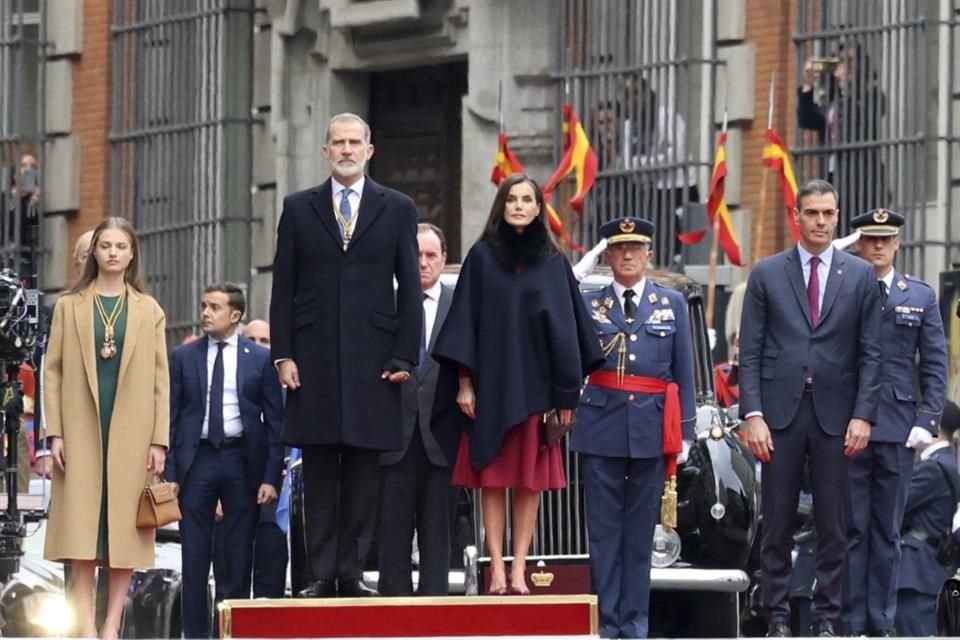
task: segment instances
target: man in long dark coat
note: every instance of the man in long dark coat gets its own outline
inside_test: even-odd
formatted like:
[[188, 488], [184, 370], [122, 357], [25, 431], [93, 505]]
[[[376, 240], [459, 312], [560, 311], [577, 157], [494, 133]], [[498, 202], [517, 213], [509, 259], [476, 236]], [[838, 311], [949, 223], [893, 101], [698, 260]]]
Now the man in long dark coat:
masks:
[[270, 319], [273, 330], [272, 352], [283, 385], [288, 389], [282, 437], [285, 444], [302, 448], [307, 545], [313, 582], [299, 594], [304, 597], [376, 595], [362, 583], [362, 569], [376, 514], [379, 452], [401, 449], [400, 384], [405, 383], [418, 360], [422, 310], [417, 258], [416, 210], [411, 199], [364, 176], [366, 161], [373, 155], [369, 127], [358, 115], [341, 114], [331, 118], [322, 152], [331, 167], [332, 177], [317, 187], [286, 196], [278, 229]]

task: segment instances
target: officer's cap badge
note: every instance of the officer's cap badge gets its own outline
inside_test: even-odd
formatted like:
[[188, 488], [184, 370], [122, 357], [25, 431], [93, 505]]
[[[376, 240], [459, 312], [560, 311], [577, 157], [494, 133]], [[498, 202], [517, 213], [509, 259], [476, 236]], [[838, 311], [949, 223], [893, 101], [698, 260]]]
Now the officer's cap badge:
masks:
[[629, 218], [625, 218], [620, 222], [619, 227], [620, 231], [624, 233], [631, 233], [636, 229], [636, 224], [633, 220]]
[[889, 217], [887, 212], [883, 209], [879, 209], [874, 212], [873, 217], [874, 222], [880, 224], [886, 223]]

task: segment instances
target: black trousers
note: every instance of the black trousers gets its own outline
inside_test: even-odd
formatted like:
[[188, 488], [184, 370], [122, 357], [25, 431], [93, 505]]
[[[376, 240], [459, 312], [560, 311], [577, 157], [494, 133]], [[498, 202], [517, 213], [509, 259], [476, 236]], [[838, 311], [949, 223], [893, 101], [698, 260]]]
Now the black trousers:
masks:
[[452, 468], [437, 466], [430, 463], [417, 425], [406, 453], [399, 463], [381, 467], [379, 558], [379, 576], [378, 591], [385, 596], [413, 596], [411, 554], [413, 534], [416, 529], [419, 549], [419, 580], [417, 594], [437, 596], [448, 595], [449, 587], [452, 475]]
[[805, 462], [809, 461], [817, 546], [815, 557], [817, 582], [812, 601], [812, 618], [814, 622], [825, 620], [837, 625], [839, 621], [844, 579], [844, 566], [847, 548], [848, 498], [848, 460], [844, 453], [843, 436], [833, 436], [826, 433], [817, 421], [811, 393], [805, 392], [794, 420], [783, 430], [770, 430], [774, 447], [770, 462], [762, 465], [762, 527], [761, 550], [763, 604], [770, 622], [782, 622], [789, 625], [790, 617], [788, 598], [792, 566], [791, 557], [799, 496]]
[[288, 560], [287, 538], [275, 521], [261, 520], [257, 525], [254, 542], [253, 565], [253, 598], [283, 598], [285, 594], [286, 580], [286, 572]]
[[375, 528], [380, 469], [378, 451], [341, 445], [304, 446], [302, 461], [307, 548], [313, 580], [360, 580]]

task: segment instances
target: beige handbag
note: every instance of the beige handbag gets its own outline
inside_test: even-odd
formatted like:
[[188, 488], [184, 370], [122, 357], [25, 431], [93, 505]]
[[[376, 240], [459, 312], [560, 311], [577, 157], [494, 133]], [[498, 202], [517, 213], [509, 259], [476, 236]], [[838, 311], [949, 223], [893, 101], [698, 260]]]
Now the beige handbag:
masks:
[[137, 516], [137, 528], [155, 529], [182, 519], [173, 483], [159, 482], [154, 484], [149, 484], [144, 488], [140, 501]]

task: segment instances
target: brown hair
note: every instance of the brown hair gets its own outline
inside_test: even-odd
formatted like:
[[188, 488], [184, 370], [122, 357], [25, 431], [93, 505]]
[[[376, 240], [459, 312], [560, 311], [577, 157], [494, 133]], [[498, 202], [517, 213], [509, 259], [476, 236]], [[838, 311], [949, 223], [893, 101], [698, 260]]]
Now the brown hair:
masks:
[[137, 236], [132, 226], [126, 219], [118, 217], [107, 217], [94, 229], [91, 241], [91, 254], [85, 264], [81, 275], [77, 283], [72, 287], [68, 293], [78, 293], [87, 289], [97, 278], [99, 271], [99, 266], [95, 257], [95, 252], [101, 233], [109, 229], [116, 229], [123, 232], [128, 236], [131, 245], [132, 257], [124, 275], [125, 282], [135, 290], [141, 293], [145, 293], [145, 289], [142, 279], [139, 245]]
[[503, 180], [499, 186], [492, 205], [489, 216], [479, 240], [491, 241], [495, 238], [500, 227], [508, 223], [504, 221], [504, 215], [507, 198], [513, 186], [522, 183], [530, 184], [534, 192], [535, 200], [540, 210], [536, 218], [532, 221], [530, 226], [539, 225], [546, 236], [546, 241], [553, 251], [559, 252], [559, 248], [554, 239], [545, 221], [548, 214], [542, 190], [536, 181], [524, 174], [516, 173]]

